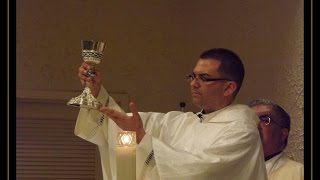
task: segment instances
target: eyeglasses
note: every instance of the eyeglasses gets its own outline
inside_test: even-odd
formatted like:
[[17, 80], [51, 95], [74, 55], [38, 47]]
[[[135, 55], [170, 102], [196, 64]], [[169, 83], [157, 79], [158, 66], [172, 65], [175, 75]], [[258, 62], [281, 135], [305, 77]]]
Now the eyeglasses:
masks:
[[224, 78], [212, 78], [205, 74], [200, 74], [198, 75], [194, 74], [190, 74], [186, 76], [186, 77], [189, 82], [192, 82], [194, 80], [198, 81], [200, 83], [208, 83], [216, 81], [231, 81], [230, 79]]
[[268, 116], [259, 116], [260, 121], [265, 125], [268, 126], [272, 120], [272, 122], [273, 122], [282, 128], [284, 128], [282, 125], [277, 122], [273, 120]]

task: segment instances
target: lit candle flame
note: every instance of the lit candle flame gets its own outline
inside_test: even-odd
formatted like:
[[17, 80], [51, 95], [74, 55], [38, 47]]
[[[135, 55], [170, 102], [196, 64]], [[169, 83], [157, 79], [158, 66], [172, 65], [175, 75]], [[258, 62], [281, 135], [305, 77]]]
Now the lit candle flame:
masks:
[[121, 131], [123, 132], [119, 132], [118, 137], [118, 141], [119, 145], [124, 146], [131, 146], [136, 144], [135, 139], [136, 139], [136, 135], [135, 132], [131, 131]]

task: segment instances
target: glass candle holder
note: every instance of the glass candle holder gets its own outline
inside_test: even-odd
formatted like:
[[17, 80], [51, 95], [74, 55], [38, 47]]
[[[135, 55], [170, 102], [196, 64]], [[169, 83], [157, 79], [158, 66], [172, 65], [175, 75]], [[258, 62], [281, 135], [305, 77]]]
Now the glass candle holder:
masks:
[[136, 180], [136, 132], [132, 131], [122, 131], [118, 133], [118, 143], [116, 149], [117, 170], [117, 180]]

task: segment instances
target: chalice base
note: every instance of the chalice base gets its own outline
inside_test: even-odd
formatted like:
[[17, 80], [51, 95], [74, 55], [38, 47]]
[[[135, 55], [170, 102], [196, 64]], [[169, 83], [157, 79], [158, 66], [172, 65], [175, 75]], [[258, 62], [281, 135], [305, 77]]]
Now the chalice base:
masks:
[[76, 107], [92, 109], [98, 109], [103, 106], [102, 105], [91, 93], [91, 91], [89, 87], [85, 87], [85, 88], [82, 93], [82, 94], [78, 96], [71, 99], [67, 104], [67, 105]]

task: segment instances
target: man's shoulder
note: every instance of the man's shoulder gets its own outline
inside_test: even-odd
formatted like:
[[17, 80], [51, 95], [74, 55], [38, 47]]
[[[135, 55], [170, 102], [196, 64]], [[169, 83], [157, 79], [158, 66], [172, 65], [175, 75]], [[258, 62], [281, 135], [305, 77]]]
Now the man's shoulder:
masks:
[[298, 171], [296, 172], [303, 170], [304, 166], [302, 163], [296, 161], [291, 159], [286, 155], [282, 155], [279, 161], [280, 168], [279, 166], [278, 170], [280, 171], [284, 171], [288, 170], [293, 171]]
[[304, 166], [302, 163], [292, 160], [285, 156], [284, 156], [281, 158], [282, 164], [268, 176], [273, 177], [269, 179], [273, 179], [277, 177], [277, 179], [299, 179], [303, 178], [304, 170]]
[[286, 158], [285, 164], [288, 166], [301, 167], [305, 166], [301, 163], [299, 162], [298, 162], [287, 157]]
[[250, 115], [255, 114], [250, 107], [244, 104], [232, 104], [223, 109], [222, 110], [226, 112], [232, 112], [242, 114], [248, 114]]
[[[257, 117], [255, 113], [253, 112], [251, 108], [246, 105], [242, 104], [232, 104], [216, 112], [216, 117], [218, 117], [224, 119], [229, 122], [235, 122], [239, 125], [242, 124], [245, 126], [247, 126], [249, 124], [256, 126]], [[251, 125], [250, 128], [252, 128]]]
[[238, 103], [234, 103], [228, 106], [231, 108], [238, 109], [243, 109], [244, 110], [249, 109], [251, 108], [247, 105]]

